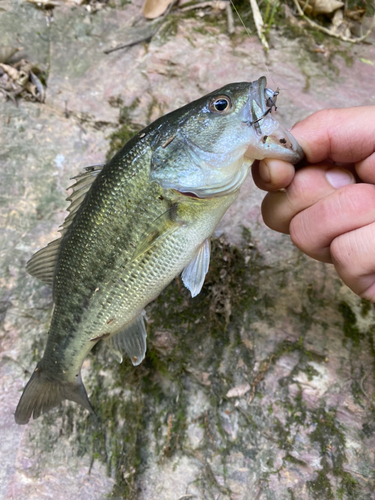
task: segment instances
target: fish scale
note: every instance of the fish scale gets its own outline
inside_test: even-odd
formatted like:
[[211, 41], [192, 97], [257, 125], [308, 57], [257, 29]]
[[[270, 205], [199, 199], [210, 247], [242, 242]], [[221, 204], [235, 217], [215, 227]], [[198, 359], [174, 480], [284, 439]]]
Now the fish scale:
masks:
[[236, 198], [253, 160], [270, 156], [295, 162], [302, 158], [302, 151], [292, 136], [280, 126], [272, 115], [273, 103], [266, 105], [274, 93], [265, 87], [267, 81], [263, 77], [255, 82], [228, 85], [157, 120], [130, 140], [104, 167], [89, 167], [86, 173], [77, 176], [70, 199], [69, 214], [61, 230], [62, 237], [35, 254], [26, 267], [29, 272], [53, 288], [54, 310], [45, 351], [22, 395], [15, 414], [16, 423], [23, 424], [56, 406], [64, 399], [72, 400], [88, 409], [92, 409], [80, 376], [81, 364], [96, 342], [105, 341], [120, 362], [126, 353], [135, 366], [141, 362], [146, 352], [146, 331], [143, 316], [143, 309], [181, 272], [183, 282], [195, 297], [201, 289], [208, 267], [210, 255], [209, 239], [223, 215]]

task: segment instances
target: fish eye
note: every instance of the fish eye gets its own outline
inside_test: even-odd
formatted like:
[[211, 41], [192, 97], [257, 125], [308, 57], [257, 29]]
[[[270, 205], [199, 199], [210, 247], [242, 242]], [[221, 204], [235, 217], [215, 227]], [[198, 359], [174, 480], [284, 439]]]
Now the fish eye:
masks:
[[219, 113], [221, 114], [230, 110], [232, 106], [231, 99], [227, 96], [224, 95], [216, 97], [210, 101], [209, 107], [210, 111], [215, 113]]

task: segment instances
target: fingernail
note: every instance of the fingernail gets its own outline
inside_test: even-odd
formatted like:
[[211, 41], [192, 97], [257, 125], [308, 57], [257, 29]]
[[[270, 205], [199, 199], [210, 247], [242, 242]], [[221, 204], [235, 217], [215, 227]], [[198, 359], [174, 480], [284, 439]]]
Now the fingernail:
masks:
[[264, 183], [269, 183], [271, 182], [271, 178], [270, 169], [267, 163], [266, 164], [266, 160], [262, 160], [260, 163], [259, 170], [259, 174]]
[[355, 183], [354, 176], [349, 171], [338, 168], [334, 168], [327, 171], [326, 174], [327, 179], [332, 186], [336, 189], [340, 188], [346, 185]]

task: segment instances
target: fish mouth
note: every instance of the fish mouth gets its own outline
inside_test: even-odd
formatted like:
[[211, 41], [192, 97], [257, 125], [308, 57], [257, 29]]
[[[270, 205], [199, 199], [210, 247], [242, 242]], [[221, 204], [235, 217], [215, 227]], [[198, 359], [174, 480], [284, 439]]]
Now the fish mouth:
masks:
[[245, 114], [243, 122], [252, 127], [255, 133], [258, 137], [257, 145], [250, 144], [245, 154], [246, 157], [259, 160], [273, 157], [287, 161], [294, 164], [299, 162], [304, 156], [304, 152], [296, 140], [289, 131], [284, 128], [272, 115], [272, 107], [267, 106], [266, 96], [267, 82], [266, 77], [262, 76], [256, 81], [249, 83], [249, 96], [248, 103], [245, 109]]
[[196, 194], [192, 192], [186, 191], [188, 192], [181, 191], [177, 189], [173, 190], [175, 191], [180, 195], [184, 196], [188, 198], [199, 199], [203, 199], [205, 198], [201, 197]]

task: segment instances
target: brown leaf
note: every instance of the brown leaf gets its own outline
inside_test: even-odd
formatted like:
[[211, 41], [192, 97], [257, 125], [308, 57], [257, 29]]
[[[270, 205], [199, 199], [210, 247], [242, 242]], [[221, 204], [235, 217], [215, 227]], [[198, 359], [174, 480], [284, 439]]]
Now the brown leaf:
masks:
[[308, 0], [306, 3], [306, 0], [298, 0], [298, 1], [302, 8], [304, 12], [308, 15], [312, 15], [316, 16], [320, 14], [330, 14], [345, 5], [344, 3], [338, 0]]
[[154, 19], [161, 16], [166, 11], [169, 6], [174, 0], [145, 0], [142, 11], [144, 16], [148, 19]]
[[19, 77], [19, 71], [11, 66], [4, 64], [0, 63], [0, 67], [6, 72], [13, 81], [17, 81]]
[[235, 397], [241, 397], [247, 393], [250, 389], [250, 385], [247, 383], [235, 387], [231, 389], [227, 392], [226, 397], [230, 398]]
[[26, 1], [35, 5], [38, 7], [43, 8], [50, 9], [56, 6], [58, 6], [62, 4], [58, 1], [54, 0], [26, 0]]
[[20, 48], [19, 48], [8, 46], [0, 46], [0, 63], [5, 63], [18, 51], [22, 49]]
[[344, 3], [340, 1], [336, 0], [315, 0], [313, 7], [313, 13], [314, 15], [323, 14], [330, 14], [332, 13], [338, 9], [344, 6]]

